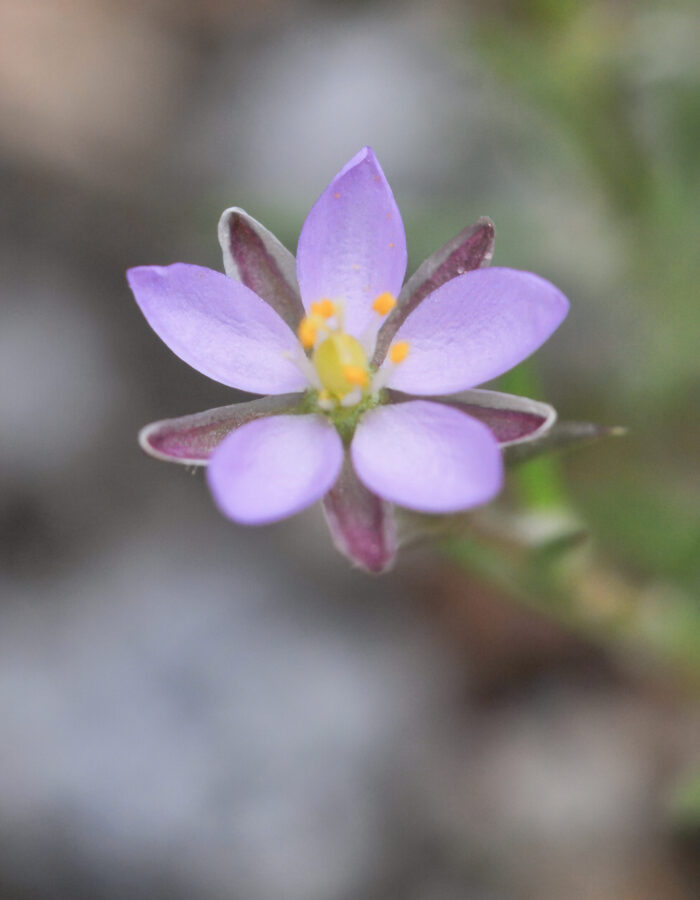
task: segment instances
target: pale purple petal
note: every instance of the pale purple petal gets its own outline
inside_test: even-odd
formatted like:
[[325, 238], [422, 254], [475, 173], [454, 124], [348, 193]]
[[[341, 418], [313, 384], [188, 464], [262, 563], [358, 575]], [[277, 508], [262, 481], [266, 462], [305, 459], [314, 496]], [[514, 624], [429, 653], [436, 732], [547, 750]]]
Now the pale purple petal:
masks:
[[[447, 404], [468, 414], [487, 425], [502, 446], [539, 439], [551, 429], [556, 421], [557, 415], [555, 409], [548, 404], [528, 398], [490, 390], [475, 389], [452, 394], [428, 397], [430, 400]], [[403, 402], [416, 399], [414, 395], [405, 394], [395, 391], [388, 391], [392, 403]]]
[[228, 434], [245, 424], [256, 419], [290, 411], [299, 406], [304, 395], [298, 393], [270, 396], [217, 408], [194, 414], [155, 422], [144, 427], [139, 434], [139, 443], [145, 452], [157, 459], [191, 465], [206, 465], [212, 453]]
[[342, 466], [344, 453], [342, 443], [335, 429], [318, 415], [279, 415], [250, 422], [230, 434], [213, 453], [207, 472], [208, 483], [215, 501], [224, 515], [241, 524], [261, 525], [293, 515], [320, 499], [334, 485]]
[[219, 221], [218, 234], [223, 253], [224, 267], [227, 275], [240, 281], [268, 303], [295, 332], [304, 313], [299, 294], [296, 277], [296, 263], [293, 254], [269, 231], [255, 219], [240, 208], [230, 208], [225, 210]]
[[448, 281], [467, 272], [488, 265], [493, 257], [495, 238], [495, 226], [489, 218], [483, 217], [473, 224], [464, 229], [455, 237], [425, 260], [402, 288], [397, 305], [382, 326], [378, 334], [372, 362], [376, 368], [382, 363], [391, 342], [399, 327], [424, 298]]
[[423, 396], [455, 392], [476, 386], [505, 372], [529, 356], [551, 335], [568, 313], [568, 301], [554, 285], [534, 274], [505, 268], [490, 268], [476, 270], [449, 281], [423, 300], [397, 332], [395, 340], [406, 340], [411, 347], [407, 358], [395, 368], [388, 380], [388, 387]]
[[326, 298], [345, 303], [345, 328], [351, 335], [360, 336], [373, 315], [372, 304], [377, 296], [385, 292], [398, 296], [406, 269], [406, 243], [401, 217], [390, 188], [376, 158], [370, 148], [364, 148], [337, 175], [312, 208], [303, 226], [297, 252], [297, 271], [302, 300], [307, 310], [313, 302]]
[[396, 530], [392, 506], [367, 489], [357, 477], [350, 460], [346, 457], [341, 474], [334, 486], [324, 497], [323, 506], [330, 532], [337, 549], [355, 563], [365, 569], [376, 574], [387, 570], [393, 562], [397, 547]]
[[412, 509], [428, 513], [444, 513], [455, 512], [485, 503], [494, 498], [501, 488], [503, 480], [503, 463], [499, 445], [486, 425], [446, 405], [423, 400], [416, 400], [399, 404], [379, 407], [368, 412], [358, 425], [351, 447], [352, 460], [359, 477], [370, 490], [387, 500]]
[[150, 325], [173, 352], [200, 372], [221, 383], [252, 393], [276, 394], [305, 389], [309, 385], [289, 357], [299, 355], [300, 346], [294, 334], [270, 306], [248, 288], [219, 272], [193, 265], [178, 263], [167, 267], [147, 266], [130, 269], [127, 274], [129, 284], [140, 307]]

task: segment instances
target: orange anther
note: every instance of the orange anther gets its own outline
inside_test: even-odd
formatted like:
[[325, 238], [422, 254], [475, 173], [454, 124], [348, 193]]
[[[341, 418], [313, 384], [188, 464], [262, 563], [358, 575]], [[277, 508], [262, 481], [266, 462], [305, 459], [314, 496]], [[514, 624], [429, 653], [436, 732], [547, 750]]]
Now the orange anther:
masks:
[[316, 341], [317, 335], [317, 329], [315, 324], [306, 316], [300, 323], [297, 330], [297, 334], [302, 346], [306, 349], [313, 347]]
[[401, 363], [407, 356], [409, 352], [410, 346], [407, 341], [398, 341], [390, 347], [389, 356], [391, 361], [395, 364]]
[[319, 314], [324, 318], [329, 318], [333, 316], [336, 311], [334, 303], [328, 298], [324, 298], [318, 303], [319, 309]]
[[329, 299], [325, 298], [320, 301], [311, 303], [311, 312], [312, 316], [317, 316], [324, 319], [328, 319], [335, 314], [335, 306]]
[[386, 315], [396, 306], [396, 298], [389, 292], [383, 292], [375, 298], [372, 308], [382, 316]]

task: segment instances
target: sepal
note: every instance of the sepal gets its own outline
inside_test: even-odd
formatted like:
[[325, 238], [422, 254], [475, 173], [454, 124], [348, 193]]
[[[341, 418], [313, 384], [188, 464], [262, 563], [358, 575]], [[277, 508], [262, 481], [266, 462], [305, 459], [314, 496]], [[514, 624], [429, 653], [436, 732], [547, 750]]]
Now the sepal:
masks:
[[470, 271], [488, 265], [493, 257], [495, 241], [495, 225], [488, 217], [482, 217], [475, 223], [467, 227], [424, 261], [402, 288], [397, 305], [379, 331], [372, 363], [376, 368], [382, 363], [395, 333], [406, 318], [426, 296], [451, 279]]
[[[451, 394], [422, 398], [449, 405], [479, 420], [488, 426], [502, 447], [525, 443], [540, 439], [554, 426], [557, 416], [555, 409], [547, 403], [501, 392], [483, 389], [474, 389]], [[415, 399], [412, 395], [390, 390], [388, 394], [393, 402], [405, 402]]]
[[231, 432], [243, 425], [256, 419], [295, 411], [301, 405], [303, 394], [293, 393], [265, 397], [251, 401], [234, 404], [180, 417], [153, 422], [140, 430], [138, 438], [141, 448], [148, 454], [157, 459], [189, 465], [206, 465], [212, 453]]
[[507, 465], [517, 464], [551, 452], [583, 446], [606, 437], [618, 437], [623, 436], [628, 432], [624, 427], [614, 426], [605, 426], [584, 422], [557, 422], [551, 429], [534, 437], [532, 440], [520, 442], [504, 447], [504, 457]]
[[218, 227], [218, 235], [222, 250], [225, 271], [227, 275], [240, 281], [256, 293], [270, 305], [295, 332], [305, 313], [300, 299], [296, 276], [296, 262], [292, 253], [264, 226], [240, 208], [233, 207], [225, 210], [221, 216]]
[[353, 563], [371, 573], [378, 574], [390, 568], [394, 561], [397, 548], [397, 541], [393, 507], [370, 491], [360, 482], [347, 455], [341, 473], [333, 488], [323, 498], [323, 507], [330, 534], [337, 549]]

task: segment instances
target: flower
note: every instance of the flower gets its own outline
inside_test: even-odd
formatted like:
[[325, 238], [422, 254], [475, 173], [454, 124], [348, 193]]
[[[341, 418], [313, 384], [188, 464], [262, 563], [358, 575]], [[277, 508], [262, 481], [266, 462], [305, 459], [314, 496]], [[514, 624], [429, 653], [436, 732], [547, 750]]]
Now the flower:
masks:
[[239, 390], [270, 396], [146, 426], [139, 435], [142, 448], [157, 458], [207, 467], [208, 485], [221, 512], [236, 522], [257, 526], [290, 516], [321, 499], [333, 539], [340, 551], [369, 571], [383, 571], [393, 562], [397, 544], [393, 505], [432, 514], [453, 513], [489, 502], [500, 492], [503, 480], [502, 447], [541, 436], [555, 421], [555, 412], [545, 404], [473, 387], [505, 372], [531, 354], [553, 333], [569, 311], [567, 299], [551, 283], [533, 274], [506, 268], [486, 268], [493, 254], [494, 228], [489, 219], [481, 219], [431, 256], [402, 287], [406, 266], [406, 243], [400, 212], [373, 151], [365, 147], [339, 172], [311, 209], [301, 232], [296, 260], [270, 232], [239, 208], [225, 210], [219, 225], [226, 275], [194, 265], [144, 266], [128, 270], [128, 282], [149, 324], [174, 353], [203, 374]]

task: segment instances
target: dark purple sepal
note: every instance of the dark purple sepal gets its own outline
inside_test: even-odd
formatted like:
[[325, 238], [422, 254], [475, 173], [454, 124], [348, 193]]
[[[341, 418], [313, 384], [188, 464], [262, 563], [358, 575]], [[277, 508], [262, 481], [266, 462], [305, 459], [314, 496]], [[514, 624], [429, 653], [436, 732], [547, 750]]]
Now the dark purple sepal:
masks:
[[323, 498], [323, 508], [330, 533], [338, 550], [355, 564], [369, 572], [376, 574], [386, 571], [393, 563], [397, 548], [397, 540], [393, 506], [369, 491], [359, 480], [347, 455], [342, 470], [334, 486]]
[[294, 393], [265, 397], [251, 401], [234, 404], [176, 418], [158, 421], [145, 426], [139, 433], [139, 444], [146, 453], [157, 459], [189, 465], [206, 465], [212, 453], [225, 437], [235, 429], [256, 419], [289, 412], [299, 407], [303, 394]]
[[488, 265], [493, 257], [495, 238], [495, 226], [489, 218], [483, 217], [473, 224], [464, 229], [455, 237], [425, 260], [406, 283], [399, 296], [397, 305], [379, 331], [372, 363], [377, 368], [384, 359], [395, 333], [406, 318], [424, 298], [448, 281], [465, 273]]
[[[428, 397], [423, 398], [446, 404], [460, 410], [486, 424], [503, 447], [524, 443], [539, 439], [553, 427], [556, 421], [556, 411], [548, 404], [528, 398], [490, 390], [474, 389], [454, 394]], [[397, 391], [388, 391], [392, 402], [404, 402], [417, 398]]]
[[222, 250], [226, 274], [240, 281], [266, 301], [294, 331], [305, 314], [299, 294], [296, 276], [296, 264], [294, 256], [277, 238], [255, 219], [239, 208], [230, 208], [225, 210], [219, 221], [218, 234]]

